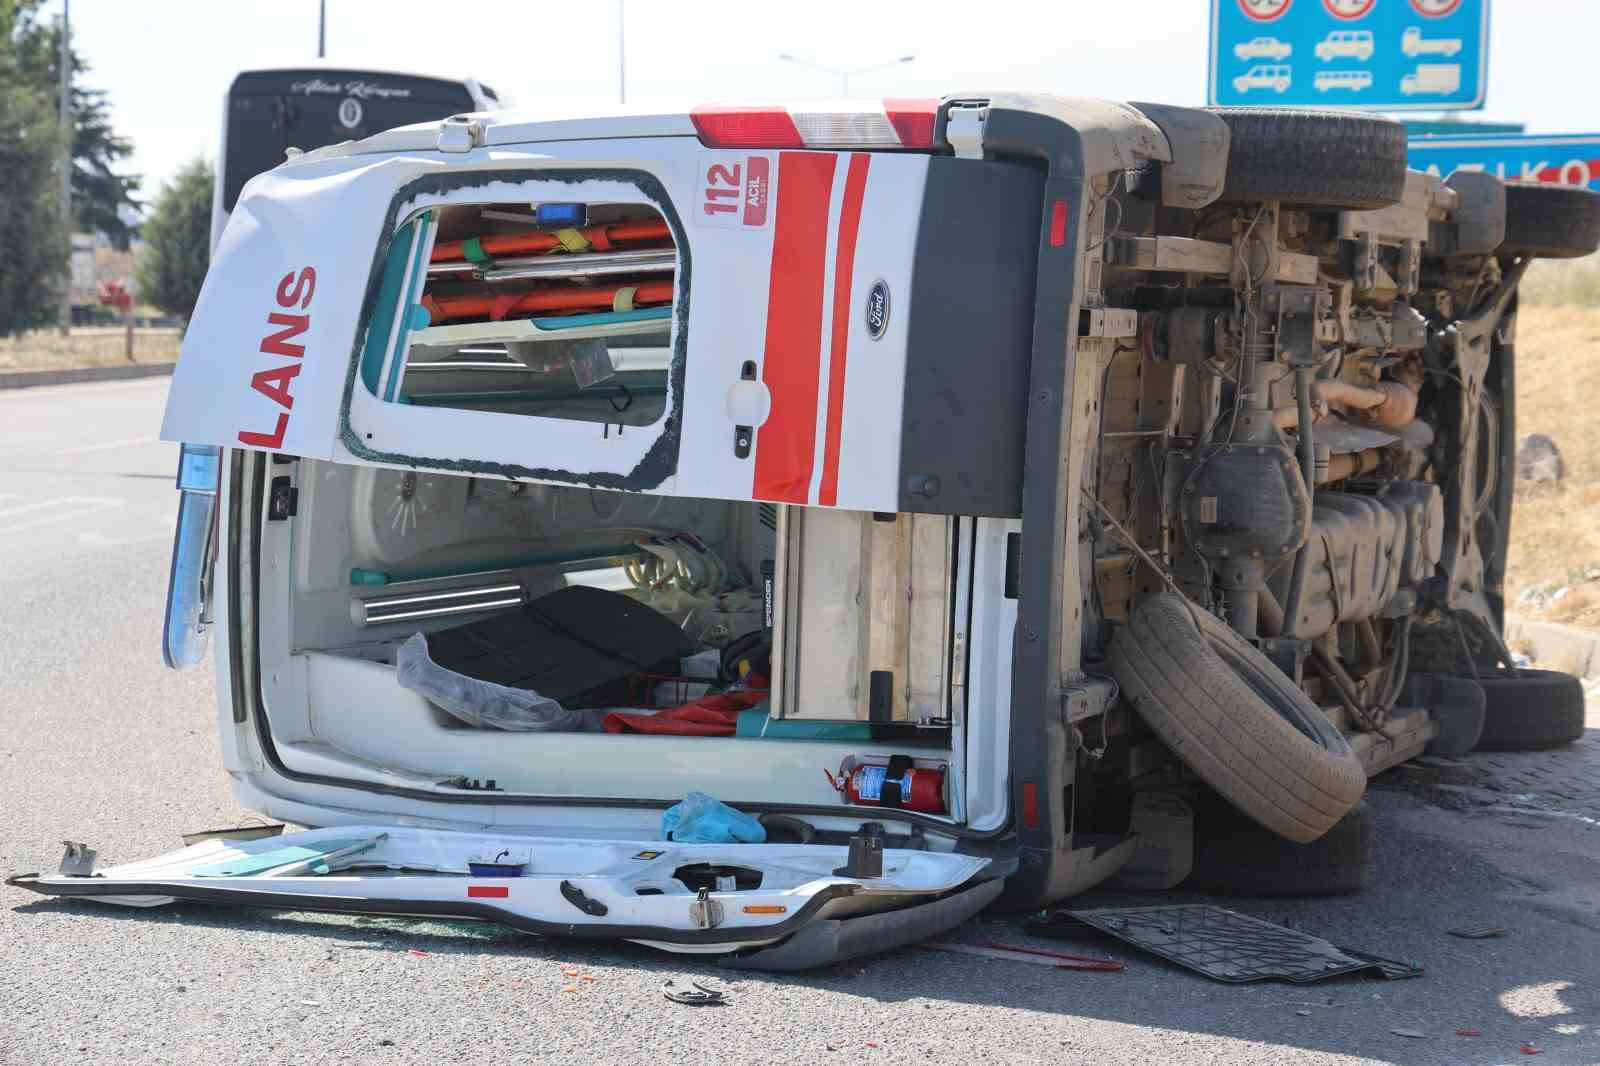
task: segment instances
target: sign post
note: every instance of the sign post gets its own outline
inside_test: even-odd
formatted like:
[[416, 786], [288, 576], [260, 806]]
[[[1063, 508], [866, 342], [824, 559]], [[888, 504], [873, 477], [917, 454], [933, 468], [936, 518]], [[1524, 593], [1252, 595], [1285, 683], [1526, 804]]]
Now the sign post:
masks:
[[1486, 89], [1489, 0], [1213, 0], [1208, 100], [1213, 105], [1342, 107], [1386, 111], [1479, 109], [1483, 105]]

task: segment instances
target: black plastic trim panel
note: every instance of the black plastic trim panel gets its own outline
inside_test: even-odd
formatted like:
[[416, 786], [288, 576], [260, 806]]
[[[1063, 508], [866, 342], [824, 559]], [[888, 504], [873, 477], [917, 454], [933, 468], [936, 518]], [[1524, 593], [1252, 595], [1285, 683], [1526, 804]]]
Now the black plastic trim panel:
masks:
[[1044, 176], [1038, 168], [1021, 164], [935, 156], [930, 159], [915, 247], [903, 397], [898, 510], [905, 512], [1016, 517], [1022, 513], [1024, 426], [1027, 418], [1028, 379], [1033, 332], [1036, 272]]

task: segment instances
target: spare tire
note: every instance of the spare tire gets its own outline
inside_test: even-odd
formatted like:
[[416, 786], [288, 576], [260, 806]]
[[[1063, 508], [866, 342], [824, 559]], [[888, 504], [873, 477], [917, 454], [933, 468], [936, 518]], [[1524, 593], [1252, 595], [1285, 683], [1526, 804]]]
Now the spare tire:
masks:
[[1183, 887], [1219, 895], [1305, 897], [1348, 895], [1361, 889], [1370, 864], [1374, 838], [1370, 806], [1363, 800], [1318, 840], [1305, 844], [1291, 842], [1267, 831], [1214, 795], [1195, 799], [1193, 869]]
[[1360, 799], [1366, 784], [1365, 770], [1343, 737], [1320, 709], [1264, 655], [1215, 617], [1172, 592], [1149, 597], [1113, 639], [1108, 658], [1116, 679], [1136, 710], [1170, 749], [1214, 790], [1261, 825], [1289, 840], [1308, 844], [1332, 828]]
[[1507, 182], [1506, 187], [1506, 230], [1500, 253], [1557, 258], [1572, 258], [1588, 255], [1600, 248], [1600, 194], [1584, 187], [1525, 182]]
[[1585, 692], [1578, 678], [1560, 671], [1521, 669], [1515, 678], [1508, 673], [1482, 673], [1476, 681], [1485, 696], [1485, 718], [1476, 750], [1495, 751], [1529, 751], [1550, 749], [1570, 743], [1582, 737], [1585, 730]]
[[1281, 201], [1297, 205], [1351, 209], [1381, 208], [1401, 201], [1407, 170], [1407, 140], [1404, 125], [1381, 116], [1311, 109], [1238, 107], [1212, 109], [1230, 128], [1230, 148], [1221, 200], [1231, 202]]

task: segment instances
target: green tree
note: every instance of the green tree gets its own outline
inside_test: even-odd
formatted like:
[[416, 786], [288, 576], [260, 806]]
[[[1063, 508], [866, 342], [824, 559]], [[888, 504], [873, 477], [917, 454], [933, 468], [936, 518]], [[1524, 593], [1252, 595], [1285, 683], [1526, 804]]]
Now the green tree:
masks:
[[[135, 229], [122, 219], [120, 211], [142, 206], [133, 196], [139, 185], [139, 178], [114, 171], [132, 155], [132, 145], [112, 129], [106, 92], [85, 88], [82, 76], [89, 70], [75, 49], [71, 53], [73, 132], [72, 198], [75, 230], [105, 233], [117, 247], [126, 250]], [[45, 95], [50, 111], [59, 113], [59, 93], [60, 23], [43, 23], [37, 18], [40, 0], [0, 0], [0, 32], [9, 39], [21, 77]]]
[[6, 29], [14, 0], [0, 0], [0, 336], [48, 324], [57, 315], [60, 286], [65, 284], [68, 255], [67, 238], [60, 223], [58, 206], [60, 138], [57, 121], [47, 95], [37, 90], [21, 70]]
[[187, 319], [194, 309], [209, 261], [209, 232], [214, 180], [212, 167], [204, 158], [197, 158], [184, 165], [158, 195], [142, 229], [145, 245], [137, 264], [137, 277], [141, 299]]

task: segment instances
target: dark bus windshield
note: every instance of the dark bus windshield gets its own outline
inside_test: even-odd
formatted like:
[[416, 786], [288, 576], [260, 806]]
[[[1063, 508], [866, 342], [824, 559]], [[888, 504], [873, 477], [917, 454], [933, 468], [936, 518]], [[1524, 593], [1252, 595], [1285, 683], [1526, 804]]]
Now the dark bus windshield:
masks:
[[231, 212], [246, 181], [283, 161], [287, 147], [309, 150], [400, 126], [472, 111], [479, 107], [463, 82], [352, 70], [313, 69], [247, 72], [237, 75], [229, 92], [223, 174], [223, 211]]

